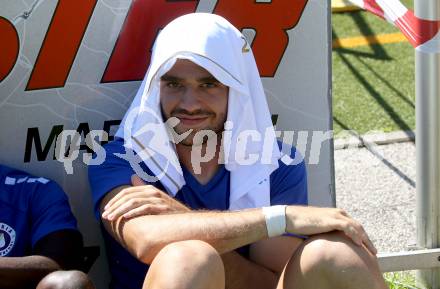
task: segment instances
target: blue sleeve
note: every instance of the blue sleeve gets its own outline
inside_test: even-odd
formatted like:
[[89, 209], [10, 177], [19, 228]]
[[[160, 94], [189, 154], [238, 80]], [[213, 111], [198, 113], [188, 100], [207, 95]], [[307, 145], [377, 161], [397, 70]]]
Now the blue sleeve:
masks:
[[131, 185], [131, 176], [135, 173], [131, 167], [129, 162], [117, 155], [118, 154], [125, 154], [125, 148], [123, 145], [123, 140], [119, 139], [105, 145], [104, 148], [106, 152], [105, 161], [99, 165], [90, 165], [88, 169], [89, 182], [91, 189], [95, 215], [97, 219], [100, 219], [100, 202], [105, 195], [115, 188], [124, 185]]
[[279, 168], [271, 174], [270, 180], [271, 194], [271, 205], [308, 205], [307, 186], [307, 176], [305, 163], [302, 156], [296, 150], [294, 147], [289, 147], [290, 151], [290, 158], [293, 160], [301, 160], [299, 161], [294, 161], [289, 164], [284, 163], [283, 158], [279, 162]]
[[[42, 238], [51, 233], [56, 231], [70, 229], [77, 230], [77, 225], [76, 220], [71, 210], [68, 199], [66, 195], [59, 185], [52, 181], [45, 184], [39, 183], [34, 186], [30, 202], [30, 207], [32, 219], [31, 222], [31, 236], [32, 248]], [[30, 189], [30, 183], [22, 189]]]

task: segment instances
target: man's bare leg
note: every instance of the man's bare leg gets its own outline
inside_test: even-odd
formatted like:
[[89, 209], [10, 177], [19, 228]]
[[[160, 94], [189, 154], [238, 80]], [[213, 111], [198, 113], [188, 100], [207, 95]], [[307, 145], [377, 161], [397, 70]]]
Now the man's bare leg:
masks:
[[364, 248], [356, 245], [342, 233], [338, 232], [333, 232], [312, 237], [306, 241], [294, 254], [286, 266], [280, 278], [277, 289], [305, 289], [309, 288], [318, 289], [336, 288], [341, 289], [383, 289], [387, 288], [384, 281], [378, 266], [376, 257], [369, 252]]
[[142, 289], [225, 289], [225, 276], [223, 264], [220, 256], [214, 248], [205, 242], [194, 240], [171, 243], [164, 247], [156, 256], [150, 267]]
[[235, 252], [229, 252], [222, 255], [222, 258], [225, 270], [225, 285], [227, 289], [273, 289], [276, 287], [278, 276], [267, 268], [255, 263]]
[[249, 258], [246, 258], [235, 251], [229, 252], [221, 255], [225, 270], [225, 283], [227, 289], [275, 289], [280, 275], [286, 264], [294, 253], [302, 244], [303, 240], [298, 238], [281, 236], [274, 238], [261, 240], [251, 245], [249, 251]]
[[[376, 258], [365, 249], [356, 245], [342, 233], [335, 232], [311, 237], [300, 246], [289, 260], [280, 278], [277, 289], [305, 289], [309, 288], [318, 289], [336, 288], [341, 289], [355, 288], [360, 289], [385, 289], [386, 287], [378, 267]], [[221, 289], [225, 288], [225, 271], [223, 263], [216, 250], [206, 243], [201, 241], [184, 241], [174, 243], [167, 246], [157, 255], [151, 266], [144, 284], [144, 289], [159, 289], [163, 288], [172, 289], [177, 288], [181, 289], [188, 288]]]

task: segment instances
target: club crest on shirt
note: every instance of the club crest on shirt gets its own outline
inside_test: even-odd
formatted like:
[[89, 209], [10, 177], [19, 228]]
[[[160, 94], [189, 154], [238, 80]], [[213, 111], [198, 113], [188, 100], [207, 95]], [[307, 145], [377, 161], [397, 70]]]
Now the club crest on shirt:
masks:
[[15, 243], [16, 234], [14, 229], [8, 225], [4, 223], [0, 223], [0, 256], [7, 256], [12, 249], [14, 247]]

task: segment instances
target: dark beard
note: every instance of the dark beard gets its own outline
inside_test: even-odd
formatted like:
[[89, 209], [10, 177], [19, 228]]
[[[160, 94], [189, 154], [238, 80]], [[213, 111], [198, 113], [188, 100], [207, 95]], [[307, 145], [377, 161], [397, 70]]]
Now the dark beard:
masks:
[[[217, 136], [218, 140], [224, 130], [224, 124], [226, 120], [226, 114], [223, 113], [218, 115], [219, 123], [199, 130], [195, 130], [187, 137], [179, 142], [181, 145], [189, 147], [194, 145], [194, 138], [197, 132], [201, 130], [212, 130]], [[174, 117], [176, 115], [202, 116], [216, 116], [214, 113], [200, 110], [193, 112], [192, 113], [182, 109], [175, 109], [170, 113], [170, 117]], [[173, 130], [176, 135], [182, 135], [188, 131], [184, 131], [178, 130], [177, 126], [169, 129]], [[208, 136], [204, 136], [202, 142], [196, 145], [205, 145], [208, 141]], [[161, 106], [162, 117], [165, 121], [169, 119], [168, 118], [163, 111]]]
[[[194, 130], [191, 134], [180, 142], [178, 143], [180, 144], [187, 147], [195, 145], [204, 145], [208, 142], [209, 138], [207, 135], [204, 135], [201, 143], [194, 144], [194, 138], [197, 133], [201, 130]], [[209, 127], [202, 129], [202, 130], [206, 130], [213, 131], [217, 137], [218, 140], [221, 136], [224, 129], [224, 123], [222, 123], [221, 126], [213, 127]], [[177, 134], [181, 134], [185, 133], [185, 131], [181, 132], [182, 131], [178, 131], [174, 130]]]

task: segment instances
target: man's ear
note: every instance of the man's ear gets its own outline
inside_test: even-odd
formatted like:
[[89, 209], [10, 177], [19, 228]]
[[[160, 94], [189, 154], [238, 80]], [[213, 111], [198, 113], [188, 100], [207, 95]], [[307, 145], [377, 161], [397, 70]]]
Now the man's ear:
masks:
[[131, 181], [133, 186], [143, 186], [147, 184], [140, 178], [140, 177], [135, 174], [134, 173], [131, 177]]

